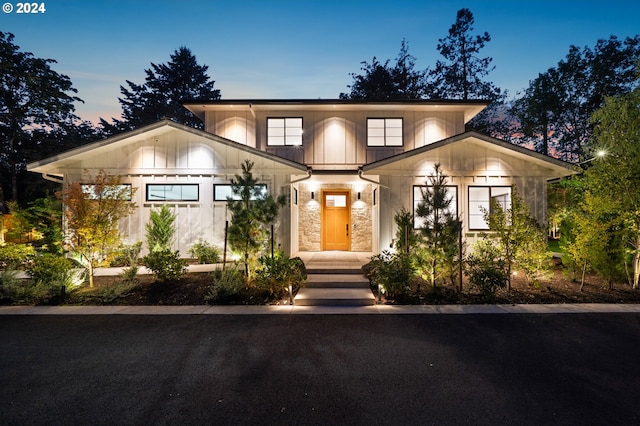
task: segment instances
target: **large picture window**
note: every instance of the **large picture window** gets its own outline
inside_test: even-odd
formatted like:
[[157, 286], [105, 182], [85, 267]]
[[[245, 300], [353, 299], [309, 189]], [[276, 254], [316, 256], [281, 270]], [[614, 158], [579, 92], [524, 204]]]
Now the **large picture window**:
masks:
[[[214, 184], [214, 201], [228, 201], [228, 197], [230, 197], [234, 200], [240, 200], [240, 196], [233, 194], [232, 188], [230, 184]], [[267, 190], [267, 184], [258, 184], [257, 187], [260, 188], [262, 194], [266, 194]], [[253, 195], [250, 199], [256, 199]]]
[[469, 187], [468, 195], [469, 229], [476, 230], [485, 230], [489, 229], [489, 225], [484, 219], [484, 215], [483, 211], [491, 211], [491, 201], [494, 200], [505, 210], [511, 208], [511, 187], [499, 187], [477, 186]]
[[403, 118], [367, 118], [367, 146], [403, 146]]
[[[423, 195], [422, 191], [432, 187], [421, 185], [415, 185], [413, 188], [413, 207], [414, 225], [414, 229], [418, 229], [424, 227], [424, 220], [416, 215], [416, 211], [419, 205], [423, 200]], [[457, 218], [458, 216], [458, 205], [457, 186], [454, 185], [450, 186], [446, 186], [447, 194], [447, 198], [452, 200], [447, 211]]]
[[199, 184], [146, 184], [146, 201], [199, 201]]
[[299, 117], [297, 118], [267, 118], [267, 146], [298, 146], [302, 145], [303, 123], [303, 119]]

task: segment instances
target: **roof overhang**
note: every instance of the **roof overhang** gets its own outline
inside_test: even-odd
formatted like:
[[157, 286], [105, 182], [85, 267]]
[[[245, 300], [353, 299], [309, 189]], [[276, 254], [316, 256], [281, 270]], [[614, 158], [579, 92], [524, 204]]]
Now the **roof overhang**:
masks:
[[81, 146], [54, 156], [28, 164], [26, 170], [53, 176], [62, 176], [65, 166], [87, 158], [98, 156], [104, 153], [118, 149], [134, 143], [173, 131], [186, 132], [211, 142], [224, 145], [245, 152], [250, 155], [267, 160], [289, 169], [289, 173], [304, 173], [308, 171], [308, 166], [289, 160], [274, 155], [234, 141], [197, 129], [167, 120], [163, 120], [132, 131], [122, 133], [109, 138]]
[[[420, 169], [426, 159], [438, 157], [439, 152], [460, 144], [466, 144], [461, 149], [467, 152], [470, 145], [488, 149], [497, 153], [523, 160], [529, 165], [543, 169], [548, 181], [580, 173], [579, 167], [575, 165], [495, 138], [476, 132], [467, 132], [419, 148], [361, 166], [362, 173], [381, 175], [405, 175], [414, 174], [422, 175], [429, 174]], [[474, 170], [451, 170], [451, 172], [462, 175], [467, 174], [474, 175]], [[511, 171], [519, 174], [526, 175], [533, 172], [524, 168], [523, 170]], [[483, 170], [483, 173], [492, 172], [492, 170]]]

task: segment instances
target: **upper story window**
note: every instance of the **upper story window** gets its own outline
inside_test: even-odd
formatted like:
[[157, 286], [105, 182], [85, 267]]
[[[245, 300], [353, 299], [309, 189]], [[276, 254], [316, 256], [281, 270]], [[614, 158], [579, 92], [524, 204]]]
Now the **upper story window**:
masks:
[[146, 184], [146, 201], [199, 201], [199, 184]]
[[302, 145], [303, 121], [301, 117], [295, 118], [267, 118], [267, 146], [298, 146]]
[[484, 219], [484, 211], [491, 211], [492, 201], [497, 202], [503, 210], [511, 209], [511, 187], [469, 186], [468, 191], [469, 196], [468, 199], [469, 229], [476, 230], [485, 230], [489, 229], [489, 225]]
[[367, 118], [367, 146], [403, 146], [403, 118]]

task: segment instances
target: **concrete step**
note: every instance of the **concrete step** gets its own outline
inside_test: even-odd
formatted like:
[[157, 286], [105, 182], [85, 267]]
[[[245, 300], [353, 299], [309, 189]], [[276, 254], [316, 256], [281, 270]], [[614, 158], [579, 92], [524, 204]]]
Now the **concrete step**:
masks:
[[373, 294], [369, 289], [359, 288], [333, 288], [329, 289], [313, 288], [301, 288], [298, 292], [294, 300], [294, 304], [300, 306], [366, 306], [375, 304], [375, 298]]
[[361, 275], [362, 273], [361, 265], [359, 264], [337, 265], [333, 263], [329, 262], [324, 263], [322, 262], [314, 262], [306, 266], [307, 274], [346, 274]]
[[363, 288], [367, 289], [370, 287], [368, 279], [361, 275], [349, 274], [350, 275], [340, 274], [308, 274], [305, 288]]
[[339, 273], [326, 274], [308, 274], [305, 287], [301, 288], [294, 299], [294, 304], [302, 306], [363, 306], [375, 304], [375, 298], [370, 288], [368, 279], [364, 277], [361, 273], [357, 275], [355, 273], [349, 274]]

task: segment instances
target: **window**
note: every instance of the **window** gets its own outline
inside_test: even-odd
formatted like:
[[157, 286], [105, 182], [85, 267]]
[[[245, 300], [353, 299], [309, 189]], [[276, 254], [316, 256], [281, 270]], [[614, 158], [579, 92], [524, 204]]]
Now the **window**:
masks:
[[[415, 185], [413, 188], [413, 205], [414, 225], [414, 229], [418, 229], [424, 227], [424, 219], [416, 216], [416, 211], [419, 204], [423, 201], [423, 197], [422, 192], [425, 189], [430, 188], [429, 186], [419, 185], [421, 186]], [[447, 199], [451, 199], [451, 202], [449, 206], [448, 212], [455, 216], [456, 218], [458, 217], [457, 196], [457, 186], [446, 186], [447, 192]]]
[[146, 184], [146, 201], [199, 201], [199, 184]]
[[325, 195], [325, 207], [346, 207], [346, 195]]
[[[106, 198], [110, 198], [118, 195], [123, 196], [123, 200], [127, 201], [131, 201], [132, 197], [132, 184], [119, 184], [121, 185], [105, 186], [102, 195]], [[81, 184], [81, 188], [84, 194], [89, 195], [90, 199], [96, 199], [98, 198], [95, 192], [95, 184]]]
[[301, 146], [303, 129], [302, 124], [302, 118], [267, 118], [267, 146]]
[[403, 146], [403, 118], [367, 118], [367, 146]]
[[[228, 196], [235, 200], [239, 200], [241, 198], [237, 195], [234, 195], [230, 184], [214, 184], [214, 201], [228, 201]], [[261, 189], [261, 193], [264, 194], [267, 192], [267, 184], [260, 184], [256, 186]], [[253, 195], [250, 199], [256, 199]]]
[[485, 230], [490, 228], [487, 222], [485, 222], [483, 210], [487, 211], [491, 211], [491, 200], [498, 202], [504, 210], [511, 208], [511, 187], [469, 187], [468, 209], [469, 211], [469, 229]]

